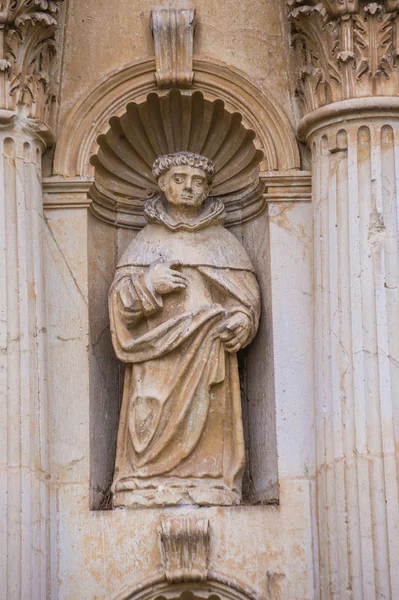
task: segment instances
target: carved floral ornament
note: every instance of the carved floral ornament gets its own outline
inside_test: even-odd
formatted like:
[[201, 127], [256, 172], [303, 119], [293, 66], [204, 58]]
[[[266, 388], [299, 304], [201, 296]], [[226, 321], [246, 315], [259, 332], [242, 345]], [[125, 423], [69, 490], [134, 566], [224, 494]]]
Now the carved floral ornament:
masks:
[[51, 120], [54, 101], [56, 97], [57, 87], [54, 76], [55, 34], [57, 27], [57, 16], [60, 0], [4, 0], [0, 5], [0, 93], [2, 108], [9, 110], [15, 110], [18, 105], [28, 107], [28, 116], [42, 119], [47, 122]]
[[399, 91], [399, 63], [398, 59], [399, 47], [399, 5], [396, 0], [389, 0], [377, 2], [365, 2], [361, 0], [324, 0], [320, 2], [289, 0], [289, 18], [292, 25], [292, 44], [294, 49], [297, 72], [297, 95], [302, 100], [304, 114], [327, 104], [347, 99], [371, 96], [396, 96]]

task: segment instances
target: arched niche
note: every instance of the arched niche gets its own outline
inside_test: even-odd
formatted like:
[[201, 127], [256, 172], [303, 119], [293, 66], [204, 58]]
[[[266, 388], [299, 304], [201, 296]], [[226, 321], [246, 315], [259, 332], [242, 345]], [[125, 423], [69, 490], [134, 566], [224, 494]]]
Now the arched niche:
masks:
[[[123, 382], [123, 365], [116, 360], [110, 339], [107, 297], [118, 259], [142, 223], [140, 199], [134, 204], [121, 197], [117, 203], [102, 190], [100, 199], [92, 190], [92, 210], [89, 216], [88, 237], [88, 270], [90, 341], [90, 407], [91, 505], [93, 509], [109, 508], [109, 492], [114, 466], [116, 439]], [[233, 218], [227, 223], [246, 248], [255, 266], [262, 293], [262, 315], [258, 333], [251, 345], [240, 354], [243, 415], [246, 443], [247, 469], [244, 479], [244, 502], [249, 503], [278, 503], [278, 483], [274, 391], [269, 234], [267, 211], [263, 210], [265, 203], [257, 187], [255, 202], [242, 203], [242, 196], [230, 196]], [[100, 155], [102, 142], [113, 127], [117, 127], [129, 110], [129, 105], [141, 106], [147, 102], [150, 93], [165, 98], [171, 90], [158, 90], [155, 79], [155, 61], [149, 58], [108, 76], [73, 108], [62, 127], [55, 151], [53, 175], [62, 177], [63, 182], [94, 181], [96, 159], [90, 159]], [[270, 171], [286, 171], [300, 167], [298, 147], [293, 128], [278, 103], [266, 95], [248, 76], [224, 64], [197, 57], [194, 61], [194, 81], [192, 87], [183, 91], [186, 96], [200, 93], [207, 104], [222, 107], [225, 114], [238, 115], [244, 132], [250, 132], [254, 151], [264, 154], [260, 164], [255, 166], [257, 175]]]
[[251, 589], [239, 583], [235, 578], [226, 576], [215, 572], [210, 572], [206, 581], [189, 581], [177, 583], [171, 583], [165, 580], [163, 576], [152, 579], [139, 586], [129, 588], [127, 585], [115, 595], [111, 600], [262, 600], [262, 598]]
[[222, 99], [207, 100], [201, 91], [182, 91], [175, 88], [162, 95], [152, 91], [142, 103], [129, 103], [122, 117], [111, 117], [107, 132], [97, 137], [98, 151], [89, 160], [95, 168], [93, 185], [90, 192], [92, 200], [91, 210], [99, 218], [114, 225], [140, 230], [146, 223], [143, 213], [144, 202], [160, 192], [152, 172], [152, 166], [157, 156], [175, 152], [186, 151], [205, 155], [214, 162], [216, 169], [211, 195], [220, 198], [225, 205], [227, 214], [226, 225], [242, 224], [258, 215], [265, 208], [264, 185], [259, 178], [259, 163], [263, 160], [264, 154], [255, 144], [256, 133], [244, 125], [242, 115], [238, 112], [229, 113]]
[[[151, 58], [137, 62], [112, 74], [107, 74], [95, 89], [89, 92], [72, 110], [61, 128], [56, 147], [54, 159], [53, 174], [68, 177], [92, 177], [94, 171], [89, 161], [90, 157], [98, 151], [98, 135], [107, 133], [110, 117], [122, 117], [129, 102], [142, 103], [150, 92], [159, 90], [156, 85], [155, 74], [155, 60]], [[223, 100], [228, 111], [240, 113], [243, 117], [243, 126], [256, 132], [254, 143], [264, 153], [264, 159], [260, 167], [261, 171], [300, 169], [300, 157], [295, 132], [286, 115], [277, 102], [264, 93], [252, 79], [241, 71], [219, 61], [198, 57], [193, 60], [194, 80], [190, 90], [200, 90], [208, 101]]]

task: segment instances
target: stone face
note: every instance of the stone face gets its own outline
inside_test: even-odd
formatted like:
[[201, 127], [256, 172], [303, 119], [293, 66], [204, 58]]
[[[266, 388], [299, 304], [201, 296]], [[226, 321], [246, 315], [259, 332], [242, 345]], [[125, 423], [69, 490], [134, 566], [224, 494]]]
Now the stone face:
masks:
[[259, 326], [260, 294], [253, 267], [244, 249], [232, 234], [222, 227], [226, 214], [221, 200], [208, 198], [213, 179], [217, 177], [217, 171], [211, 160], [195, 153], [182, 152], [159, 157], [154, 163], [153, 172], [163, 196], [146, 202], [145, 211], [148, 224], [129, 245], [119, 262], [109, 298], [111, 330], [114, 348], [119, 359], [126, 362], [125, 379], [117, 446], [113, 487], [113, 506], [163, 506], [173, 504], [239, 504], [245, 457], [240, 394], [236, 353], [253, 339]]

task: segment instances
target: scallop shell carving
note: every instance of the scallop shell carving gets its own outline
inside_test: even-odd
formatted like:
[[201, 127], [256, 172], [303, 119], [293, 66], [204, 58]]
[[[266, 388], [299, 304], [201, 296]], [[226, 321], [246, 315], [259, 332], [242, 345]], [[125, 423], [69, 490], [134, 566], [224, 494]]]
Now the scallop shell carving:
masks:
[[91, 193], [93, 200], [92, 209], [101, 219], [126, 227], [139, 228], [144, 225], [143, 202], [160, 191], [152, 174], [152, 165], [158, 155], [182, 151], [188, 151], [202, 154], [215, 161], [216, 171], [211, 196], [217, 196], [225, 203], [227, 214], [227, 224], [243, 222], [258, 214], [264, 207], [263, 186], [259, 179], [259, 164], [264, 156], [254, 145], [255, 132], [243, 126], [241, 114], [227, 112], [223, 100], [208, 101], [198, 90], [188, 96], [173, 88], [167, 95], [149, 94], [145, 102], [128, 104], [126, 113], [120, 117], [111, 117], [109, 132], [98, 137], [99, 151], [90, 160], [95, 169], [95, 181]]

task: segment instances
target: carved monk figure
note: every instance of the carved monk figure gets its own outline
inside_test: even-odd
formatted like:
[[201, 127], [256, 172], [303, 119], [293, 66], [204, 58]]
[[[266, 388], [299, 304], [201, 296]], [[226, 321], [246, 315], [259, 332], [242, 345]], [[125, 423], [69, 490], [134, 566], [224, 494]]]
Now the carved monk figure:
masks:
[[117, 357], [126, 364], [125, 381], [119, 428], [113, 489], [113, 506], [157, 506], [179, 504], [238, 504], [241, 497], [241, 483], [245, 458], [239, 379], [236, 353], [253, 339], [258, 326], [260, 303], [259, 288], [250, 259], [239, 241], [224, 227], [225, 209], [221, 200], [208, 197], [215, 171], [213, 163], [204, 156], [184, 152], [162, 156], [154, 162], [153, 173], [163, 194], [146, 202], [145, 215], [148, 223], [130, 244], [119, 262], [109, 299], [112, 338]]

